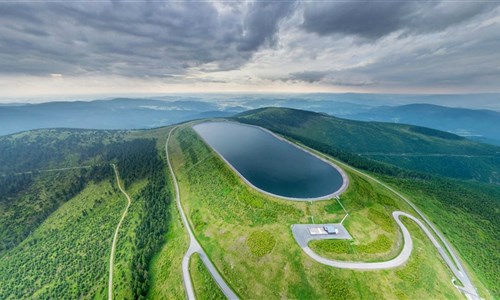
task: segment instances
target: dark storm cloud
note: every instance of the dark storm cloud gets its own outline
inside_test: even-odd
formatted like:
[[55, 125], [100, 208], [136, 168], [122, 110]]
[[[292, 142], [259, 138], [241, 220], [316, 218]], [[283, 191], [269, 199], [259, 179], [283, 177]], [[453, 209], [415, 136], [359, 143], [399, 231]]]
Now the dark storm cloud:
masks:
[[209, 63], [216, 64], [210, 70], [227, 70], [237, 68], [246, 62], [263, 45], [272, 45], [280, 20], [290, 12], [295, 3], [289, 2], [236, 4], [226, 8], [228, 12], [220, 12], [211, 2], [177, 2], [173, 3], [163, 2], [120, 2], [114, 1], [106, 3], [38, 3], [0, 4], [0, 73], [46, 74], [51, 73], [94, 74], [112, 74], [130, 76], [161, 76], [172, 73], [182, 74], [186, 68], [198, 66]]
[[317, 82], [321, 81], [324, 77], [328, 75], [329, 72], [325, 71], [302, 71], [304, 72], [300, 72], [290, 73], [290, 76], [286, 79], [297, 80], [311, 83], [313, 82]]
[[410, 51], [387, 55], [373, 63], [340, 71], [333, 71], [324, 77], [333, 78], [341, 77], [348, 81], [357, 82], [375, 82], [383, 87], [416, 88], [459, 88], [466, 87], [493, 90], [497, 89], [500, 76], [500, 62], [497, 49], [500, 49], [500, 40], [497, 26], [485, 26], [480, 33], [472, 32], [462, 37], [454, 37], [444, 42], [438, 47], [416, 47]]
[[361, 76], [357, 70], [349, 70], [346, 72], [340, 71], [333, 71], [306, 71], [290, 73], [289, 75], [283, 78], [273, 78], [270, 80], [279, 81], [285, 81], [283, 82], [291, 81], [311, 83], [319, 83], [338, 86], [360, 87], [369, 86], [373, 85], [375, 82], [369, 79], [365, 76]]
[[261, 45], [266, 42], [273, 44], [274, 33], [277, 29], [279, 21], [284, 17], [290, 14], [294, 7], [295, 6], [293, 2], [253, 2], [247, 14], [246, 15], [243, 28], [246, 33], [241, 41], [238, 49], [244, 51], [254, 51]]
[[459, 87], [474, 85], [479, 89], [498, 90], [499, 74], [500, 25], [499, 20], [500, 10], [498, 2], [402, 1], [242, 1], [152, 2], [116, 1], [91, 2], [78, 1], [69, 3], [61, 1], [8, 3], [0, 2], [0, 77], [15, 79], [24, 74], [51, 78], [72, 77], [87, 82], [91, 76], [106, 78], [113, 75], [137, 82], [148, 82], [152, 81], [174, 83], [224, 83], [264, 85], [275, 82], [292, 85], [305, 83], [313, 85], [388, 88], [411, 87], [419, 88], [444, 86]]
[[402, 1], [398, 2], [362, 1], [350, 1], [352, 2], [309, 3], [304, 6], [304, 20], [302, 25], [305, 30], [322, 35], [336, 34], [341, 35], [352, 35], [371, 40], [380, 38], [393, 32], [400, 31], [411, 34], [425, 33], [443, 30], [451, 26], [462, 23], [499, 5], [498, 3], [478, 2], [466, 2], [454, 3], [434, 1]]

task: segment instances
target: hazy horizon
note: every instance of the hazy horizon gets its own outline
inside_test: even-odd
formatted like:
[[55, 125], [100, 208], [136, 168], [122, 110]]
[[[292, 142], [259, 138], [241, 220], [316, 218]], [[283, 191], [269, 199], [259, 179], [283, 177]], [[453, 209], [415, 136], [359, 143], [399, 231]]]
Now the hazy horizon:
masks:
[[228, 103], [232, 102], [236, 103], [250, 101], [253, 99], [260, 101], [266, 101], [272, 103], [273, 100], [283, 100], [320, 101], [326, 102], [331, 101], [339, 103], [352, 104], [361, 104], [374, 107], [379, 106], [396, 106], [412, 104], [429, 104], [447, 107], [471, 109], [485, 109], [489, 110], [500, 111], [500, 93], [449, 94], [385, 94], [381, 93], [377, 94], [373, 93], [281, 93], [277, 92], [273, 93], [244, 92], [238, 93], [217, 93], [181, 93], [159, 94], [131, 94], [111, 95], [81, 96], [69, 97], [65, 96], [41, 98], [27, 98], [13, 99], [5, 101], [0, 100], [0, 106], [12, 106], [28, 104], [39, 104], [50, 103], [106, 101], [117, 99], [134, 99], [172, 101], [192, 101], [209, 102]]

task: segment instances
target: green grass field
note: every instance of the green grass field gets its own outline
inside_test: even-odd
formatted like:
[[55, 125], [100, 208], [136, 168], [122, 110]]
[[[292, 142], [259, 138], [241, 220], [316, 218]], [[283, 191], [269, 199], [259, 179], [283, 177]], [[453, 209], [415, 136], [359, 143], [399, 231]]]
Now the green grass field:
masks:
[[200, 258], [199, 254], [196, 253], [191, 256], [190, 261], [190, 273], [193, 283], [197, 299], [206, 300], [211, 300], [226, 299], [226, 298], [220, 289], [217, 284], [213, 279]]
[[[291, 235], [290, 225], [296, 223], [309, 223], [312, 215], [315, 221], [337, 221], [344, 215], [335, 205], [333, 200], [310, 203], [281, 200], [260, 194], [243, 183], [196, 135], [191, 129], [184, 126], [173, 135], [170, 151], [180, 186], [183, 205], [200, 242], [225, 279], [242, 298], [314, 298], [318, 299], [335, 298], [341, 299], [364, 298], [380, 299], [395, 298], [458, 298], [462, 297], [451, 284], [452, 275], [443, 263], [432, 245], [416, 226], [409, 225], [416, 244], [416, 253], [404, 267], [390, 270], [368, 272], [337, 269], [318, 264], [302, 252]], [[406, 205], [372, 183], [349, 174], [353, 183], [342, 198], [342, 202], [353, 215], [345, 223], [359, 246], [357, 255], [366, 260], [375, 260], [392, 254], [386, 252], [372, 253], [365, 247], [371, 243], [380, 243], [381, 235], [390, 237], [391, 249], [398, 249], [398, 232], [389, 214], [393, 208], [409, 211]], [[271, 251], [258, 251], [259, 255], [252, 254], [253, 243], [247, 242], [255, 231], [268, 231], [276, 241]], [[261, 244], [255, 248], [270, 249], [267, 245], [272, 239], [256, 239]], [[406, 282], [405, 277], [413, 279]]]
[[150, 286], [147, 299], [185, 299], [185, 293], [182, 278], [182, 272], [181, 265], [183, 256], [188, 246], [188, 240], [187, 233], [184, 228], [178, 211], [174, 203], [169, 208], [169, 215], [171, 216], [168, 221], [168, 229], [165, 238], [165, 242], [159, 252], [153, 258], [150, 265]]
[[[350, 121], [320, 114], [298, 110], [277, 108], [266, 108], [245, 113], [236, 118], [243, 122], [263, 126], [295, 141], [321, 151], [381, 179], [412, 200], [443, 233], [461, 256], [481, 295], [486, 298], [500, 298], [500, 273], [497, 269], [500, 264], [500, 242], [498, 236], [500, 225], [500, 187], [497, 183], [500, 165], [499, 148], [491, 145], [479, 144], [463, 138], [427, 128], [383, 123]], [[347, 245], [332, 245], [324, 245], [322, 251], [334, 252], [345, 251]], [[392, 156], [399, 153], [425, 154], [422, 156]], [[363, 156], [366, 152], [379, 154]], [[391, 163], [392, 165], [378, 162], [372, 159]], [[431, 156], [437, 152], [444, 156]], [[467, 154], [464, 156], [453, 156], [456, 154]], [[441, 176], [453, 177], [458, 179], [446, 178]]]

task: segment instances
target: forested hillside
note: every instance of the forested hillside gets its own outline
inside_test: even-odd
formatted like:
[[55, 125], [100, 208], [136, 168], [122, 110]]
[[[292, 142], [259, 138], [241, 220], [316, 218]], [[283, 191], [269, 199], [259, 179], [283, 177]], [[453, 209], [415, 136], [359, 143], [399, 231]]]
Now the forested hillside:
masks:
[[337, 118], [322, 114], [292, 109], [280, 108], [263, 108], [239, 114], [235, 119], [242, 122], [262, 126], [278, 133], [282, 133], [291, 137], [319, 145], [326, 145], [332, 151], [345, 152], [402, 167], [411, 170], [460, 179], [474, 179], [478, 181], [500, 183], [500, 147], [474, 142], [453, 134], [424, 127], [388, 123], [355, 121]]
[[[126, 189], [131, 189], [135, 214], [124, 230], [131, 232], [118, 247], [127, 247], [126, 263], [119, 264], [119, 273], [127, 278], [126, 291], [115, 289], [134, 298], [144, 297], [149, 289], [148, 274], [151, 259], [164, 243], [169, 217], [170, 196], [163, 157], [163, 149], [157, 149], [158, 140], [168, 133], [167, 129], [141, 132], [52, 129], [21, 133], [0, 138], [0, 235], [1, 239], [0, 258], [0, 299], [36, 298], [84, 298], [103, 297], [107, 292], [108, 264], [112, 236], [126, 201], [118, 190], [110, 163], [116, 164]], [[117, 261], [124, 260], [118, 256]]]
[[[500, 296], [500, 290], [497, 284], [500, 280], [496, 267], [500, 264], [500, 255], [497, 250], [500, 246], [497, 235], [500, 230], [500, 186], [498, 182], [499, 154], [500, 148], [472, 142], [451, 134], [430, 129], [405, 125], [351, 121], [299, 110], [275, 108], [266, 108], [241, 114], [235, 119], [241, 122], [262, 126], [312, 148], [339, 159], [353, 166], [370, 172], [396, 187], [400, 191], [409, 196], [431, 219], [449, 239], [469, 265], [496, 296]], [[404, 165], [383, 153], [421, 153], [417, 160], [408, 155]], [[382, 159], [374, 160], [373, 156], [361, 154], [367, 152], [379, 152]], [[467, 182], [435, 175], [437, 174], [469, 179]], [[471, 179], [494, 181], [495, 183], [485, 184]], [[438, 153], [444, 156], [428, 157], [423, 154]], [[456, 173], [445, 173], [455, 168]], [[464, 155], [464, 157], [453, 157], [452, 155]], [[430, 169], [431, 164], [435, 169]]]

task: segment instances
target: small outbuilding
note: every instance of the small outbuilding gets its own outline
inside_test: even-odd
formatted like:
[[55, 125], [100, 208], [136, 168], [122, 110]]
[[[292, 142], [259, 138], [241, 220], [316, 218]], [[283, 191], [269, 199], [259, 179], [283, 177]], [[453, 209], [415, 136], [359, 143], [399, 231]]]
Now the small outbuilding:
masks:
[[325, 231], [329, 234], [336, 234], [338, 233], [338, 229], [331, 225], [327, 225], [323, 227]]
[[311, 227], [313, 228], [309, 228], [309, 233], [312, 235], [324, 235], [329, 234], [323, 229], [325, 228], [317, 227]]

